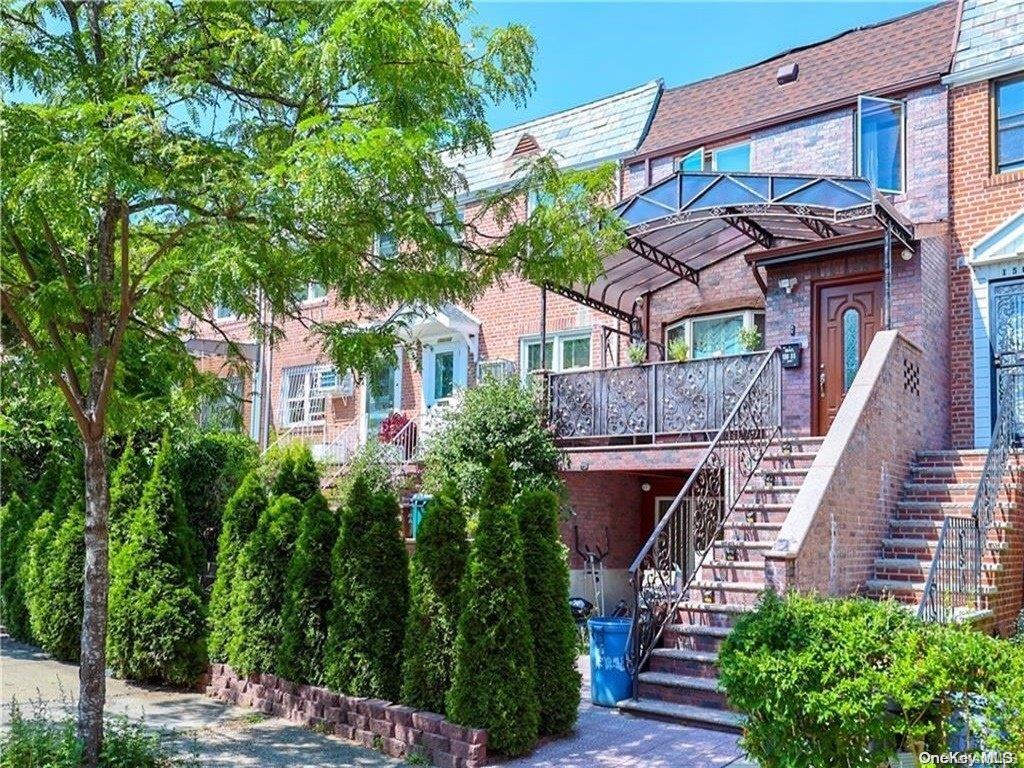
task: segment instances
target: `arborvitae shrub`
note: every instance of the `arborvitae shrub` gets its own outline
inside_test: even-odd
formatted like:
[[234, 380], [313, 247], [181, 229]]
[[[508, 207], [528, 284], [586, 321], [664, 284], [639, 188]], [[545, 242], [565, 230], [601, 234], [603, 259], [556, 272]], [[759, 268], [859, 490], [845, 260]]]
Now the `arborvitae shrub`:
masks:
[[274, 499], [262, 514], [255, 530], [242, 549], [236, 564], [231, 597], [231, 634], [227, 641], [227, 658], [234, 670], [243, 675], [274, 671], [282, 632], [282, 614], [285, 597], [285, 579], [294, 549], [296, 532], [302, 513], [302, 504], [289, 494]]
[[130, 514], [124, 541], [118, 548], [111, 565], [108, 637], [108, 660], [116, 675], [142, 681], [186, 685], [194, 682], [205, 666], [205, 618], [199, 587], [199, 561], [201, 549], [188, 522], [177, 484], [169, 438], [165, 437], [138, 505]]
[[283, 631], [276, 670], [279, 675], [291, 681], [319, 685], [324, 682], [324, 648], [326, 641], [328, 615], [331, 604], [331, 553], [338, 535], [339, 527], [338, 517], [330, 508], [322, 493], [318, 493], [304, 506], [294, 553], [287, 572], [282, 623]]
[[320, 492], [320, 476], [309, 447], [302, 442], [284, 447], [284, 455], [280, 462], [277, 474], [273, 481], [271, 493], [275, 496], [287, 494], [305, 504]]
[[110, 545], [111, 557], [115, 552], [118, 545], [125, 540], [133, 512], [140, 502], [145, 485], [151, 473], [148, 461], [144, 453], [136, 448], [133, 440], [129, 440], [111, 476], [109, 517]]
[[[525, 753], [533, 747], [538, 735], [538, 703], [536, 693], [536, 673], [524, 575], [523, 543], [516, 517], [510, 508], [485, 504], [479, 512], [477, 532], [472, 544], [462, 594], [462, 603], [456, 644], [453, 682], [447, 698], [447, 714], [454, 722], [471, 727], [486, 728], [489, 733], [489, 744], [496, 752], [511, 756]], [[507, 471], [501, 455], [496, 455], [486, 487], [499, 493], [491, 498], [500, 498], [503, 477]], [[481, 499], [489, 499], [486, 488]]]
[[42, 648], [59, 660], [77, 662], [80, 656], [80, 646], [83, 603], [85, 503], [79, 502], [66, 512], [48, 540], [41, 580], [34, 602], [35, 610], [30, 614], [33, 636]]
[[257, 445], [244, 434], [226, 432], [205, 432], [180, 447], [176, 454], [176, 467], [180, 489], [188, 520], [203, 545], [206, 561], [216, 560], [218, 539], [222, 524], [222, 516], [227, 503], [247, 474], [255, 467], [258, 460]]
[[327, 684], [348, 694], [397, 700], [401, 689], [402, 647], [408, 601], [408, 555], [401, 535], [397, 499], [389, 492], [373, 492], [362, 475], [354, 479], [343, 504], [340, 534], [332, 554], [332, 604], [325, 661]]
[[561, 541], [558, 528], [558, 497], [550, 490], [531, 490], [521, 495], [515, 505], [524, 547], [525, 579], [536, 667], [537, 697], [540, 709], [540, 735], [562, 735], [570, 732], [576, 723], [580, 696], [580, 676], [576, 667], [577, 631], [568, 602], [570, 579], [566, 548]]
[[255, 529], [268, 504], [267, 497], [259, 472], [253, 469], [245, 478], [228, 502], [223, 515], [223, 524], [218, 538], [217, 565], [216, 574], [209, 601], [207, 622], [209, 630], [208, 653], [212, 661], [221, 662], [226, 660], [227, 642], [231, 635], [231, 598], [237, 560], [242, 549]]
[[0, 544], [3, 550], [0, 560], [0, 619], [9, 634], [15, 639], [29, 641], [31, 637], [28, 613], [23, 585], [19, 573], [20, 566], [24, 561], [27, 539], [35, 521], [35, 515], [33, 510], [15, 491], [0, 509]]
[[405, 661], [402, 670], [402, 702], [415, 708], [444, 713], [445, 699], [452, 682], [452, 670], [455, 664], [455, 636], [458, 630], [459, 614], [459, 585], [465, 572], [469, 546], [466, 537], [466, 517], [448, 490], [428, 502], [416, 536], [416, 549], [409, 567], [409, 617], [406, 623], [404, 655]]

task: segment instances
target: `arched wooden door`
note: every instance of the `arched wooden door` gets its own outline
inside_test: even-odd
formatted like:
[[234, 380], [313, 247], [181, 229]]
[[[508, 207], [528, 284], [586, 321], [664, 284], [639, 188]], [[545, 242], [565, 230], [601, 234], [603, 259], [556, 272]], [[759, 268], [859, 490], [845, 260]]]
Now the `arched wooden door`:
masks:
[[853, 381], [875, 333], [882, 329], [883, 284], [881, 279], [873, 279], [853, 283], [829, 284], [818, 286], [816, 298], [816, 356], [817, 370], [813, 371], [812, 385], [815, 391], [815, 434], [822, 435], [827, 433]]

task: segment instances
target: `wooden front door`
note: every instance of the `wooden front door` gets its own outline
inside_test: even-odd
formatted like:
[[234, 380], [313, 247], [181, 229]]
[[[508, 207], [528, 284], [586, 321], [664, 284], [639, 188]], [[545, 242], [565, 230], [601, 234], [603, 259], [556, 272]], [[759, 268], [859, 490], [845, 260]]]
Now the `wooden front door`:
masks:
[[812, 383], [816, 391], [815, 434], [825, 435], [833, 421], [846, 394], [853, 382], [860, 364], [876, 332], [882, 329], [883, 284], [880, 278], [849, 283], [824, 285], [818, 288], [816, 306], [816, 338], [815, 359], [817, 366]]

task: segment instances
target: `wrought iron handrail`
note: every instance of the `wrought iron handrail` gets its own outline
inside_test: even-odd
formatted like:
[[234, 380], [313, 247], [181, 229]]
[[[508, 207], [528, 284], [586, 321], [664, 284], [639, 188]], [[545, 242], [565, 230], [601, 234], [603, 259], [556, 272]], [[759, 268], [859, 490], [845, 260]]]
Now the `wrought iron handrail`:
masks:
[[725, 523], [769, 447], [782, 431], [781, 363], [778, 349], [773, 349], [764, 359], [678, 494], [629, 568], [629, 578], [634, 590], [635, 604], [627, 652], [627, 667], [632, 675], [635, 695], [640, 671], [689, 589], [699, 569], [721, 534]]
[[943, 623], [956, 620], [956, 610], [968, 608], [980, 609], [982, 605], [981, 582], [983, 557], [1009, 456], [1016, 436], [1016, 404], [1014, 398], [1016, 388], [1009, 380], [1001, 382], [996, 418], [988, 451], [973, 502], [971, 517], [945, 517], [918, 609], [918, 615], [922, 620]]

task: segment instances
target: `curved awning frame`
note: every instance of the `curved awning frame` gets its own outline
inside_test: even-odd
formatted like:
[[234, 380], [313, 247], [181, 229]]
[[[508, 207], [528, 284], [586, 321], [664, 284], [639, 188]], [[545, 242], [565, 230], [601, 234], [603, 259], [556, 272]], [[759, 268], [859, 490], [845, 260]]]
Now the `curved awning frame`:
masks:
[[566, 286], [548, 285], [551, 290], [624, 320], [635, 316], [635, 307], [641, 298], [684, 279], [698, 285], [701, 271], [735, 255], [819, 241], [825, 246], [830, 239], [868, 232], [887, 232], [895, 246], [914, 252], [913, 226], [865, 178], [798, 174], [713, 173], [684, 173], [679, 171], [625, 200], [613, 208], [626, 224], [627, 242], [622, 249], [605, 257], [603, 273], [591, 283]]

